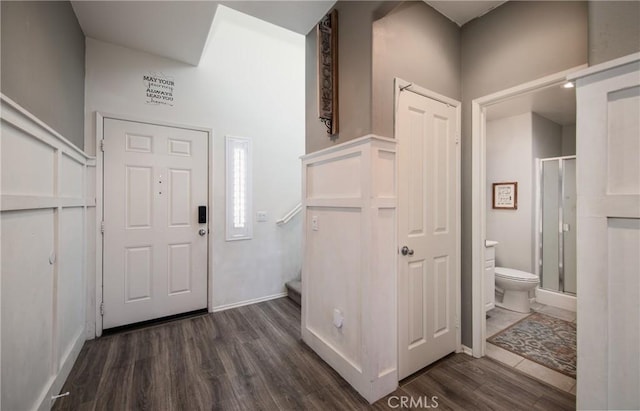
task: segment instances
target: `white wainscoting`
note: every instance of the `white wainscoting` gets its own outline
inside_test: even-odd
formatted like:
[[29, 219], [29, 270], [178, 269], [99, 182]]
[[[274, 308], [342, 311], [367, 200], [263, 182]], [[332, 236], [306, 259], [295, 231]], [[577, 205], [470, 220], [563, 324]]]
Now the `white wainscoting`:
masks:
[[640, 275], [640, 167], [638, 160], [640, 147], [640, 52], [593, 66], [569, 76], [576, 84], [577, 118], [577, 273], [577, 409], [640, 409]]
[[396, 203], [396, 149], [394, 140], [369, 135], [303, 157], [303, 186], [304, 256], [302, 274], [302, 336], [304, 341], [371, 403], [395, 390], [397, 386], [397, 326], [396, 279], [397, 264]]
[[1, 101], [0, 155], [1, 159], [0, 192], [1, 268], [0, 287], [1, 335], [0, 340], [1, 388], [1, 409], [11, 410], [48, 409], [52, 406], [51, 396], [59, 392], [75, 361], [85, 340], [87, 285], [87, 231], [94, 220], [86, 218], [95, 214], [94, 179], [95, 159], [87, 155], [49, 127], [2, 94]]

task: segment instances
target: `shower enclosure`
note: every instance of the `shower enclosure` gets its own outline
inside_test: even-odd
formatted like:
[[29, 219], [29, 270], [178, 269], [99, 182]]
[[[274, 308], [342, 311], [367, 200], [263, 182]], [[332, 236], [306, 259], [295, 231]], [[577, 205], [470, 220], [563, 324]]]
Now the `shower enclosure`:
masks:
[[538, 160], [538, 222], [537, 227], [538, 273], [540, 277], [540, 287], [550, 291], [559, 292], [572, 295], [576, 295], [576, 160], [574, 155], [564, 157], [548, 158]]

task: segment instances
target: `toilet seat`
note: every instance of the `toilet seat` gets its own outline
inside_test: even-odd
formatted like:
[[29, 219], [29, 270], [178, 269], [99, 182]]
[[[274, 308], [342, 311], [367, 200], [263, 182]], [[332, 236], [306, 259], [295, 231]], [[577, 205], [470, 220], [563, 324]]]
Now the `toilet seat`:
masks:
[[519, 270], [503, 267], [495, 267], [495, 275], [509, 280], [522, 282], [533, 283], [538, 283], [539, 279], [537, 275]]

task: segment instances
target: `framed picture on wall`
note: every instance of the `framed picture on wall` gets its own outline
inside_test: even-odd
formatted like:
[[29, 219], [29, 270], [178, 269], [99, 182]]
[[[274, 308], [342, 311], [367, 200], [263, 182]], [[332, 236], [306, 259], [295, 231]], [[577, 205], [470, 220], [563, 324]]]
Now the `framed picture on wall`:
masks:
[[493, 183], [493, 209], [517, 209], [517, 182], [501, 182], [499, 183]]

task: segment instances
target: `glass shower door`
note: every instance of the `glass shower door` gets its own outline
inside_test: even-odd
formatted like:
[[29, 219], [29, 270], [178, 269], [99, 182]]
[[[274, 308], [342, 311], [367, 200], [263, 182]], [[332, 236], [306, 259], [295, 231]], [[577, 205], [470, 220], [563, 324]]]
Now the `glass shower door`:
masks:
[[546, 160], [542, 162], [542, 220], [541, 287], [549, 290], [560, 291], [560, 285], [559, 248], [560, 246], [558, 220], [559, 222], [560, 199], [560, 173], [558, 161]]
[[541, 218], [540, 231], [540, 260], [539, 265], [541, 281], [541, 288], [557, 292], [576, 293], [576, 187], [575, 180], [576, 176], [575, 157], [561, 157], [563, 158], [541, 159], [540, 175], [540, 212]]
[[576, 231], [575, 227], [576, 223], [576, 161], [574, 157], [573, 159], [563, 159], [561, 165], [563, 173], [563, 200], [562, 205], [563, 237], [563, 258], [564, 286], [562, 291], [567, 293], [576, 294], [576, 280], [577, 276], [576, 263]]

